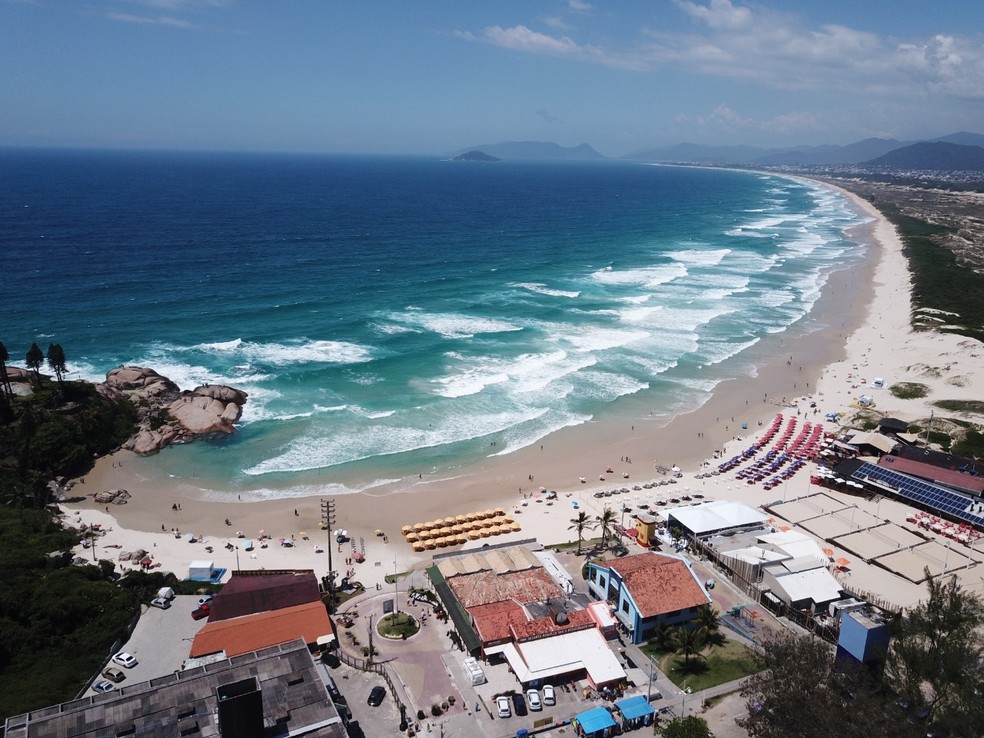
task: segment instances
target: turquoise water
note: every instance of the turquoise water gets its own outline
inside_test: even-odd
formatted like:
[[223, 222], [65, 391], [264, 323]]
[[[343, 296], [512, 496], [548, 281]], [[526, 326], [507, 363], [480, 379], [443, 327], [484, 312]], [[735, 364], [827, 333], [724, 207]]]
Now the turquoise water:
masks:
[[614, 163], [526, 163], [468, 164], [422, 159], [140, 153], [0, 151], [0, 225], [9, 285], [18, 285], [18, 300], [7, 299], [1, 339], [18, 359], [31, 343], [61, 342], [73, 376], [97, 380], [119, 363], [152, 366], [187, 389], [204, 382], [236, 385], [250, 394], [239, 433], [228, 439], [171, 449], [153, 460], [162, 472], [212, 489], [268, 496], [356, 490], [425, 473], [449, 476], [490, 454], [511, 454], [557, 430], [606, 416], [634, 398], [667, 413], [700, 405], [720, 380], [746, 370], [740, 352], [807, 317], [830, 272], [862, 256], [843, 230], [862, 221], [838, 193], [809, 183], [758, 173]]

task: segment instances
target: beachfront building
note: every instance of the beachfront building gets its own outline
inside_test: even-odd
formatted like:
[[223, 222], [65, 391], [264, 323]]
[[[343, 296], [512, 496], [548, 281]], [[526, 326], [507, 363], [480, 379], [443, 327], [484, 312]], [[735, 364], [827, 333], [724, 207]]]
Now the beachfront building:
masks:
[[711, 603], [711, 599], [689, 564], [682, 557], [650, 552], [602, 562], [588, 562], [588, 591], [594, 598], [608, 602], [621, 628], [631, 636], [632, 643], [637, 644], [648, 640], [660, 624], [676, 625], [688, 622], [695, 617], [700, 606]]
[[320, 594], [315, 574], [310, 570], [261, 571], [235, 572], [230, 580], [210, 603], [209, 622], [195, 635], [189, 655], [191, 659], [199, 659], [215, 655], [228, 658], [301, 638], [312, 649], [333, 636], [332, 626]]
[[723, 500], [718, 500], [696, 505], [688, 505], [666, 511], [668, 528], [678, 530], [686, 539], [701, 538], [726, 532], [736, 532], [764, 527], [767, 517], [761, 511], [743, 503]]
[[721, 562], [730, 570], [737, 573], [743, 581], [757, 583], [765, 601], [773, 611], [781, 611], [784, 607], [802, 611], [821, 611], [830, 603], [841, 599], [843, 595], [838, 580], [829, 572], [830, 559], [814, 538], [797, 530], [786, 530], [757, 535], [750, 545], [745, 541], [738, 547], [728, 549], [722, 544], [728, 539], [716, 539], [713, 543], [718, 550]]
[[431, 575], [444, 602], [464, 642], [475, 644], [475, 650], [489, 662], [506, 662], [523, 688], [534, 683], [558, 682], [583, 679], [598, 690], [622, 682], [627, 675], [608, 645], [607, 638], [614, 633], [614, 624], [607, 607], [582, 606], [572, 597], [568, 579], [556, 579], [551, 572], [562, 569], [548, 552], [534, 550], [524, 545], [508, 545], [500, 547], [438, 557]]
[[64, 736], [80, 738], [100, 738], [104, 736], [139, 736], [143, 738], [171, 738], [175, 736], [195, 736], [203, 738], [226, 738], [232, 736], [286, 735], [313, 738], [345, 738], [348, 731], [329, 694], [322, 667], [317, 666], [303, 641], [292, 641], [255, 652], [245, 653], [233, 660], [223, 660], [138, 683], [125, 682], [113, 691], [5, 719], [6, 738], [54, 738]]

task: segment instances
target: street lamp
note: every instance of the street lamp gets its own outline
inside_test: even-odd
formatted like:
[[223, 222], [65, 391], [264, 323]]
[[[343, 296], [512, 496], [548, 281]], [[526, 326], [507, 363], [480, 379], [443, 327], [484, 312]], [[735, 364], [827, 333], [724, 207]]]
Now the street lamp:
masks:
[[331, 539], [332, 527], [335, 521], [334, 518], [335, 513], [334, 500], [330, 498], [328, 500], [322, 499], [321, 504], [322, 528], [326, 529], [328, 538], [327, 544], [328, 564], [327, 582], [328, 602], [327, 611], [330, 616], [332, 614], [334, 603], [334, 575], [332, 559], [332, 553], [333, 543]]

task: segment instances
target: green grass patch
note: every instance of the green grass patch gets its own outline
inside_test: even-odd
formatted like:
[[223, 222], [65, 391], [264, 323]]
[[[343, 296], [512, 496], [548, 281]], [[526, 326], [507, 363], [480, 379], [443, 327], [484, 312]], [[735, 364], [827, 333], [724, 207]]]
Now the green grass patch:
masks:
[[977, 459], [984, 459], [984, 433], [974, 430], [968, 430], [962, 440], [953, 445], [952, 450], [953, 453], [961, 456], [971, 457]]
[[928, 387], [924, 384], [912, 382], [899, 382], [890, 386], [889, 390], [894, 397], [901, 399], [916, 399], [926, 397], [928, 393]]
[[948, 411], [959, 412], [984, 415], [984, 401], [976, 400], [940, 400], [932, 403], [935, 406]]
[[403, 612], [399, 612], [393, 614], [387, 615], [380, 619], [377, 626], [378, 632], [385, 637], [392, 638], [400, 638], [409, 637], [417, 633], [420, 628], [419, 622], [407, 613]]
[[938, 444], [944, 451], [948, 451], [953, 443], [951, 436], [947, 433], [935, 431], [930, 431], [928, 434], [930, 443]]
[[680, 689], [690, 688], [693, 693], [750, 675], [757, 671], [755, 655], [750, 649], [733, 640], [726, 640], [723, 645], [710, 647], [704, 650], [700, 656], [692, 655], [688, 661], [684, 657], [673, 654], [664, 654], [658, 661], [659, 668]]

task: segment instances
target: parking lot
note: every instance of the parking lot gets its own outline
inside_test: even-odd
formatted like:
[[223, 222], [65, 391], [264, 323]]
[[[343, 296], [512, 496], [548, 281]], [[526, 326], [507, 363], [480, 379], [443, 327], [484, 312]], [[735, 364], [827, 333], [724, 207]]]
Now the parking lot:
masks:
[[[127, 678], [117, 685], [118, 689], [133, 683], [145, 681], [181, 670], [196, 634], [207, 623], [207, 619], [196, 621], [192, 619], [191, 613], [197, 606], [198, 595], [178, 595], [172, 602], [172, 606], [165, 610], [148, 606], [143, 612], [131, 636], [119, 650], [129, 653], [137, 659], [137, 665], [129, 669], [121, 668]], [[109, 653], [106, 664], [100, 672], [111, 665]], [[90, 687], [86, 695], [94, 694]]]

